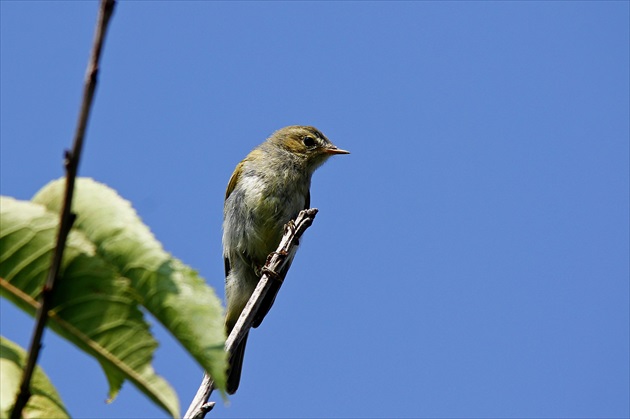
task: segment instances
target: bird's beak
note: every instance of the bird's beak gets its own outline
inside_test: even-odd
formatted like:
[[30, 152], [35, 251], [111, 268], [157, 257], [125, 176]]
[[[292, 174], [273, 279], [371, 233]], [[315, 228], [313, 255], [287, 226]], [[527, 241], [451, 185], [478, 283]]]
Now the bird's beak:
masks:
[[340, 149], [335, 146], [330, 146], [332, 147], [326, 148], [325, 152], [328, 154], [332, 155], [339, 154], [350, 154], [350, 152], [345, 150]]

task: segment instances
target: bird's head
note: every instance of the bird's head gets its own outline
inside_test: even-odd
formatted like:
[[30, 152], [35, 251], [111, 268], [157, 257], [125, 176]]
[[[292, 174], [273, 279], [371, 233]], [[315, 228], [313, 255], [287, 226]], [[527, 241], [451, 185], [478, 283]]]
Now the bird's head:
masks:
[[327, 160], [331, 156], [337, 154], [349, 154], [349, 151], [343, 150], [338, 148], [322, 133], [317, 129], [311, 126], [303, 126], [295, 125], [283, 128], [275, 132], [269, 137], [268, 141], [273, 145], [287, 151], [296, 156], [300, 157], [300, 160], [304, 161], [309, 169], [313, 171]]

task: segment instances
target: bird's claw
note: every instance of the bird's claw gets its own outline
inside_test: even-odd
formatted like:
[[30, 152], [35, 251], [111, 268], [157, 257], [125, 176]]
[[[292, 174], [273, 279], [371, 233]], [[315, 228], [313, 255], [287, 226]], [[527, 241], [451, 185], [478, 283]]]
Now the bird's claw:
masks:
[[271, 269], [265, 266], [262, 269], [262, 273], [268, 275], [268, 277], [276, 281], [283, 282], [283, 278], [278, 273]]
[[276, 272], [268, 267], [268, 266], [273, 258], [276, 255], [282, 258], [286, 257], [289, 254], [283, 250], [279, 252], [275, 251], [268, 255], [265, 265], [261, 269], [261, 274], [266, 274], [270, 277], [274, 279], [282, 282], [283, 278]]
[[293, 234], [295, 234], [296, 230], [296, 225], [294, 221], [295, 220], [288, 220], [290, 221], [286, 224], [285, 225], [285, 234], [288, 230], [289, 231]]

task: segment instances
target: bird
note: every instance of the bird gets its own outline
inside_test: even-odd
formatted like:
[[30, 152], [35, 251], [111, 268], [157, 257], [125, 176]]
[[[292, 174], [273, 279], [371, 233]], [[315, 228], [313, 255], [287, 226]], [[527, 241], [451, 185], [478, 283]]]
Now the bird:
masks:
[[[301, 210], [310, 208], [310, 187], [312, 174], [331, 156], [350, 153], [335, 146], [321, 131], [311, 126], [292, 125], [279, 129], [253, 150], [237, 165], [229, 180], [225, 195], [222, 244], [226, 278], [225, 282], [226, 308], [225, 329], [228, 336], [231, 332], [260, 278], [262, 269], [269, 254], [276, 250], [282, 237], [285, 224], [294, 219]], [[234, 394], [239, 387], [244, 353], [248, 336], [246, 334], [230, 356], [226, 390], [228, 394]], [[255, 328], [259, 326], [273, 304], [279, 285], [275, 285], [266, 295], [252, 324]]]

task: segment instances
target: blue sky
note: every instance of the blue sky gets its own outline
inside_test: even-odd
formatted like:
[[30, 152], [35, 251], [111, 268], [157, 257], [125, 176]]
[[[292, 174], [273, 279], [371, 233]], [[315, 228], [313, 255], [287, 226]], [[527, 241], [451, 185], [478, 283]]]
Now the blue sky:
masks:
[[[223, 296], [221, 226], [224, 191], [235, 164], [274, 130], [292, 124], [314, 125], [352, 155], [335, 157], [314, 174], [311, 203], [321, 211], [307, 234], [273, 310], [249, 339], [241, 387], [228, 406], [218, 401], [215, 417], [629, 417], [629, 384], [629, 2], [124, 2], [118, 4], [107, 40], [97, 94], [80, 173], [110, 185], [131, 202], [167, 250], [196, 269]], [[48, 181], [62, 175], [61, 152], [71, 144], [97, 10], [97, 2], [4, 2], [0, 1], [1, 194], [27, 200]], [[128, 383], [114, 404], [106, 405], [107, 383], [96, 362], [48, 332], [41, 361], [75, 418], [165, 417]], [[154, 367], [176, 387], [184, 411], [200, 382], [201, 369], [155, 324], [160, 343]], [[1, 334], [27, 347], [33, 320], [2, 300]]]

